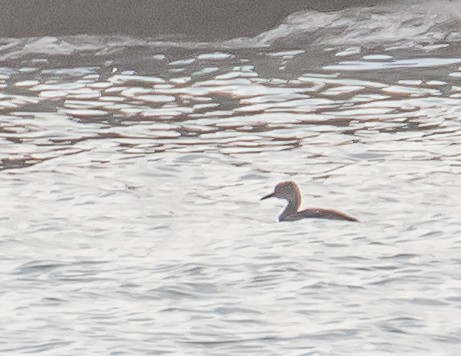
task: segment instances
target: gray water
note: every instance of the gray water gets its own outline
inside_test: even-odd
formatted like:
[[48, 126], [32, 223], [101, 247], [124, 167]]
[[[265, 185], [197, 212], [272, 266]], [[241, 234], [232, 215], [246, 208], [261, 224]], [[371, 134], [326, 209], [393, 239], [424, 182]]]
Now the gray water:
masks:
[[[371, 8], [354, 8], [327, 13], [303, 12], [293, 14], [277, 27], [253, 37], [206, 43], [157, 38], [81, 36], [2, 39], [0, 51], [0, 237], [1, 292], [0, 297], [0, 354], [87, 355], [458, 355], [461, 344], [461, 228], [460, 223], [461, 55], [459, 2], [443, 2]], [[275, 200], [258, 201], [280, 181], [293, 179], [302, 187], [305, 207], [336, 208], [358, 218], [360, 223], [312, 219], [289, 223], [276, 222], [284, 202]]]

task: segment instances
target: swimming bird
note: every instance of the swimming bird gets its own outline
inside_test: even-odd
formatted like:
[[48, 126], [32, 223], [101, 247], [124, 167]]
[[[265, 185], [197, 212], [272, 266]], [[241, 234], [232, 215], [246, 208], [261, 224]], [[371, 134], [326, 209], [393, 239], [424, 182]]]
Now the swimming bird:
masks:
[[262, 200], [274, 197], [277, 198], [287, 200], [288, 204], [279, 217], [279, 221], [295, 221], [306, 218], [330, 219], [335, 220], [358, 221], [357, 219], [346, 214], [332, 209], [310, 208], [298, 211], [301, 204], [301, 193], [297, 184], [292, 181], [286, 181], [280, 183], [275, 186], [274, 192], [263, 197]]

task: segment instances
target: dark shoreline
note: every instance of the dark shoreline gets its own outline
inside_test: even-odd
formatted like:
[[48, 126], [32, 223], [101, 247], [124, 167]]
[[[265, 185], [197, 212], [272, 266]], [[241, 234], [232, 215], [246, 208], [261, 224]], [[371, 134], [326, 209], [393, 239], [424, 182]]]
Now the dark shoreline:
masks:
[[2, 0], [0, 4], [0, 13], [2, 17], [0, 24], [0, 37], [56, 36], [82, 34], [101, 35], [163, 36], [180, 34], [200, 39], [224, 39], [242, 36], [252, 36], [274, 27], [290, 14], [303, 9], [311, 9], [319, 11], [332, 11], [354, 6], [372, 6], [381, 0], [234, 0]]

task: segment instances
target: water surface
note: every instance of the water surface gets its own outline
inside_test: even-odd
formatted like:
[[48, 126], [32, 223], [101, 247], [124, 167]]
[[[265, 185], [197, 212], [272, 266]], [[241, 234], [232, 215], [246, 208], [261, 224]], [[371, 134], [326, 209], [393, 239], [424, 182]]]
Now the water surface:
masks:
[[[457, 355], [461, 338], [461, 325], [457, 317], [461, 310], [460, 237], [460, 139], [461, 55], [456, 13], [422, 2], [407, 7], [404, 13], [398, 5], [340, 10], [327, 13], [297, 12], [276, 27], [256, 36], [216, 42], [201, 42], [141, 37], [70, 36], [3, 39], [0, 51], [0, 200], [0, 257], [2, 274], [0, 351], [5, 354], [43, 354], [314, 355]], [[259, 202], [278, 181], [294, 178], [304, 191], [304, 206], [334, 207], [360, 219], [360, 223], [314, 220], [280, 223], [275, 220], [284, 203], [278, 200]]]

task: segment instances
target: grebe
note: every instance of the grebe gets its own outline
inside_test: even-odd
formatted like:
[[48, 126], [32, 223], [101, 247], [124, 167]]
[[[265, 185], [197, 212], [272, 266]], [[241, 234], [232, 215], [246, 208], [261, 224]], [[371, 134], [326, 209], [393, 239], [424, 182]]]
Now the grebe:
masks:
[[298, 211], [301, 204], [301, 193], [299, 188], [295, 182], [291, 181], [286, 181], [276, 185], [273, 193], [264, 196], [261, 200], [267, 199], [273, 197], [287, 200], [288, 204], [279, 217], [279, 221], [295, 221], [306, 218], [311, 218], [326, 219], [352, 221], [357, 222], [357, 219], [346, 214], [332, 209], [310, 208]]

